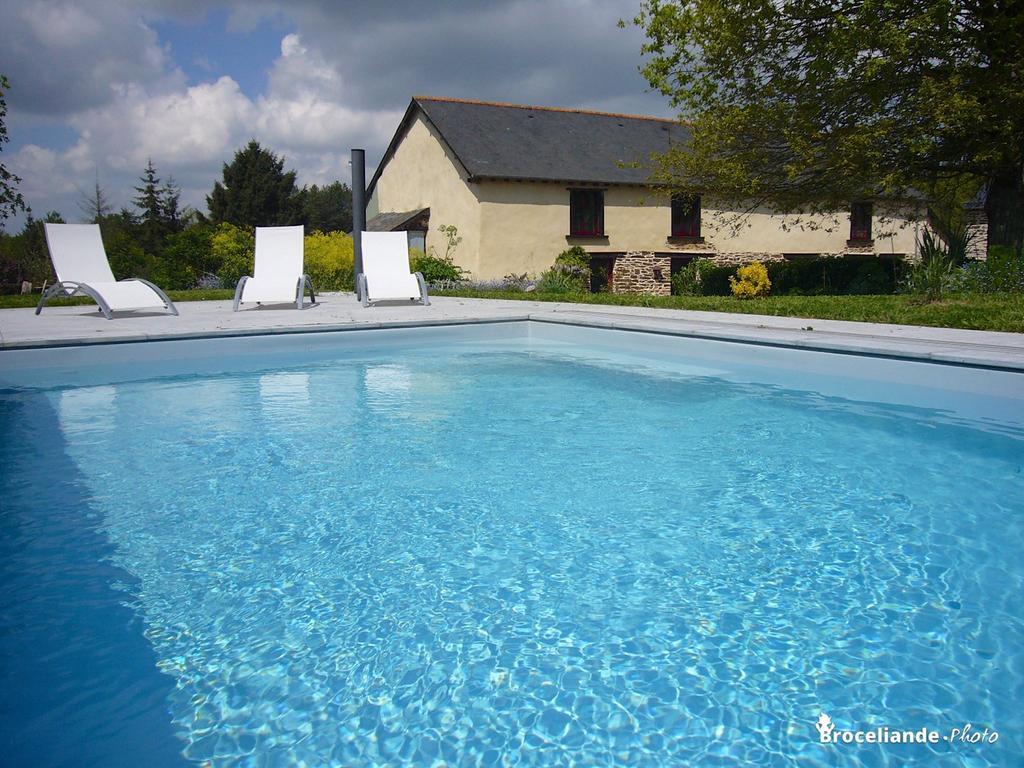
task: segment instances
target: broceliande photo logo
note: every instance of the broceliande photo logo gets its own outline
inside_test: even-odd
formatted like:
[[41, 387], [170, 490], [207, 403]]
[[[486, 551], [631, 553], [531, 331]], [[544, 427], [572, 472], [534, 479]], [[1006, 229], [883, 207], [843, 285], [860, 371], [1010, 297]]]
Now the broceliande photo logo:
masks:
[[822, 712], [814, 724], [821, 744], [936, 744], [942, 742], [950, 742], [976, 744], [993, 744], [1000, 738], [997, 730], [986, 728], [980, 730], [970, 723], [949, 729], [946, 733], [926, 726], [915, 729], [898, 729], [882, 726], [866, 730], [839, 730], [829, 715]]

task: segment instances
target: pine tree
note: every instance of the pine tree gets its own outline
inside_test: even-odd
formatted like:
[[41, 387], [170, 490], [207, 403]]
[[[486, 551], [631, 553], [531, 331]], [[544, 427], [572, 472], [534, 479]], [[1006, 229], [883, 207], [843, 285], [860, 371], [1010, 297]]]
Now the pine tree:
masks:
[[106, 216], [112, 212], [112, 208], [97, 178], [92, 191], [82, 193], [78, 203], [78, 207], [86, 217], [87, 222], [92, 223], [98, 223]]
[[301, 221], [301, 196], [295, 186], [295, 171], [284, 171], [284, 160], [260, 146], [254, 139], [244, 149], [237, 151], [231, 163], [223, 165], [223, 183], [217, 181], [207, 199], [211, 220], [215, 223], [225, 222], [244, 227], [294, 224]]
[[166, 232], [164, 217], [164, 205], [160, 183], [151, 159], [149, 159], [144, 174], [140, 178], [142, 185], [134, 188], [138, 195], [133, 199], [133, 203], [141, 212], [139, 242], [148, 253], [155, 254], [161, 250]]
[[161, 190], [160, 194], [162, 209], [162, 219], [166, 228], [170, 232], [177, 232], [182, 229], [181, 212], [179, 208], [181, 189], [175, 182], [173, 176], [169, 176]]

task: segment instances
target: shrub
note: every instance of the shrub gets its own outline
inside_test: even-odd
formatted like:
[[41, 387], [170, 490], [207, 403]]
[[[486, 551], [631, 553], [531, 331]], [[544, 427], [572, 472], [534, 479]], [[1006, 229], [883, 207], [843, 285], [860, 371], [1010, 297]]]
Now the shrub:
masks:
[[748, 265], [742, 266], [736, 271], [736, 277], [730, 276], [729, 281], [732, 293], [736, 298], [751, 298], [767, 296], [771, 288], [771, 282], [769, 278], [767, 269], [763, 263], [756, 261]]
[[673, 295], [684, 295], [693, 296], [701, 294], [701, 286], [699, 274], [699, 258], [691, 261], [671, 276], [671, 291]]
[[579, 294], [587, 292], [580, 279], [554, 267], [542, 273], [537, 282], [535, 290], [540, 293], [567, 294]]
[[588, 293], [590, 289], [591, 273], [591, 260], [585, 249], [580, 246], [574, 246], [556, 256], [554, 265], [540, 276], [537, 284], [536, 291], [550, 293]]
[[202, 224], [197, 224], [167, 236], [163, 257], [166, 266], [168, 281], [165, 287], [172, 289], [187, 289], [198, 287], [205, 276], [217, 273], [221, 265], [213, 253], [211, 240], [215, 228]]
[[410, 248], [410, 264], [412, 272], [421, 272], [429, 286], [441, 283], [460, 283], [466, 281], [468, 273], [453, 262], [450, 257], [439, 257], [433, 249], [426, 253], [416, 248]]
[[695, 258], [671, 276], [672, 291], [673, 295], [729, 295], [730, 291], [728, 280], [733, 271], [732, 267], [715, 265], [711, 260], [703, 258]]
[[899, 259], [884, 256], [864, 255], [846, 255], [837, 257], [825, 256], [799, 258], [770, 262], [767, 267], [773, 295], [846, 295], [889, 294], [895, 290], [897, 282], [896, 276], [902, 263]]
[[234, 288], [242, 276], [252, 274], [254, 262], [254, 235], [252, 229], [242, 228], [226, 222], [218, 225], [210, 238], [211, 257], [220, 265], [217, 271], [218, 276], [225, 287]]
[[701, 295], [712, 296], [727, 296], [731, 295], [730, 279], [735, 273], [734, 267], [716, 265], [708, 260], [700, 260], [698, 271], [701, 288]]
[[868, 257], [859, 267], [847, 287], [846, 293], [853, 295], [871, 295], [891, 293], [893, 288], [893, 281], [887, 273], [880, 260], [874, 257]]
[[117, 230], [108, 238], [104, 238], [104, 244], [112, 271], [119, 280], [132, 277], [147, 279], [159, 285], [168, 285], [168, 280], [163, 262], [156, 256], [147, 252], [132, 238], [131, 234], [122, 230]]
[[440, 225], [437, 230], [444, 236], [446, 245], [444, 257], [438, 255], [435, 248], [431, 245], [426, 252], [416, 248], [410, 248], [410, 265], [413, 272], [421, 272], [427, 285], [449, 285], [463, 283], [468, 279], [469, 272], [454, 263], [454, 253], [463, 238], [459, 236], [456, 225]]
[[1024, 292], [1024, 250], [1020, 250], [1007, 246], [993, 246], [989, 248], [985, 265], [989, 278], [992, 291], [1005, 292]]
[[1024, 255], [1011, 247], [1001, 246], [993, 246], [989, 249], [987, 261], [972, 261], [953, 271], [950, 280], [950, 290], [978, 293], [1001, 292], [1024, 292]]
[[341, 231], [326, 233], [314, 231], [304, 237], [304, 258], [305, 270], [311, 281], [315, 291], [349, 291], [354, 289], [354, 249], [352, 237]]

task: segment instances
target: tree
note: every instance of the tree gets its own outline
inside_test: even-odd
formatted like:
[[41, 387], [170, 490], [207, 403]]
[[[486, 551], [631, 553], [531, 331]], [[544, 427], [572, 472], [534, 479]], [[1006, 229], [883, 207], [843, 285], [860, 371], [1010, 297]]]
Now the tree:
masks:
[[160, 196], [162, 209], [161, 216], [166, 229], [172, 233], [180, 231], [183, 227], [182, 214], [180, 206], [181, 187], [175, 183], [173, 176], [169, 176], [160, 192]]
[[224, 286], [234, 288], [242, 276], [251, 275], [254, 262], [254, 234], [251, 229], [238, 227], [227, 222], [223, 222], [216, 227], [211, 237], [211, 257], [219, 264], [218, 277]]
[[86, 217], [87, 222], [92, 223], [97, 223], [112, 212], [112, 208], [97, 178], [94, 184], [94, 189], [90, 192], [83, 192], [80, 197], [78, 204], [79, 209]]
[[339, 181], [320, 187], [315, 184], [301, 190], [302, 211], [302, 220], [308, 232], [319, 231], [326, 233], [338, 231], [349, 232], [352, 228], [352, 191], [347, 185]]
[[63, 218], [55, 211], [50, 211], [41, 220], [35, 219], [30, 208], [26, 207], [27, 219], [21, 232], [15, 236], [4, 236], [2, 253], [0, 253], [0, 282], [17, 286], [24, 280], [39, 286], [45, 281], [54, 279], [45, 239], [44, 223], [64, 223]]
[[159, 285], [168, 284], [164, 263], [156, 251], [151, 250], [143, 244], [141, 233], [145, 223], [129, 209], [123, 207], [118, 213], [105, 216], [99, 222], [105, 249], [114, 275], [119, 279], [134, 277], [141, 277], [152, 281]]
[[213, 251], [212, 245], [213, 227], [206, 224], [198, 224], [183, 229], [168, 236], [162, 255], [168, 280], [166, 287], [173, 289], [190, 289], [196, 287], [206, 278], [216, 275], [221, 265], [221, 261]]
[[[26, 207], [22, 195], [16, 190], [21, 179], [9, 171], [4, 165], [0, 162], [0, 227], [3, 221], [20, 210], [25, 211]], [[0, 152], [3, 148], [3, 144], [9, 142], [5, 120], [7, 111], [5, 97], [5, 91], [11, 87], [5, 75], [0, 74]]]
[[133, 203], [141, 212], [140, 230], [138, 239], [141, 246], [149, 253], [154, 254], [159, 253], [162, 248], [167, 229], [164, 218], [164, 203], [159, 179], [156, 175], [156, 171], [150, 158], [143, 174], [140, 178], [142, 185], [134, 188], [138, 195], [133, 199]]
[[852, 200], [930, 190], [947, 180], [967, 177], [987, 184], [991, 242], [1020, 245], [1024, 228], [1024, 55], [1024, 5], [1007, 1], [949, 0], [925, 3], [908, 0], [839, 1], [811, 0], [739, 0], [735, 2], [645, 0], [635, 21], [649, 38], [641, 50], [650, 57], [641, 70], [653, 87], [667, 96], [692, 127], [692, 142], [671, 149], [659, 160], [655, 178], [683, 191], [707, 188], [736, 203], [771, 202], [783, 211], [842, 209]]
[[223, 183], [217, 181], [207, 200], [212, 223], [230, 223], [240, 227], [290, 225], [301, 220], [300, 196], [295, 187], [295, 171], [284, 171], [284, 161], [252, 139], [246, 147], [236, 153], [231, 163], [223, 165]]

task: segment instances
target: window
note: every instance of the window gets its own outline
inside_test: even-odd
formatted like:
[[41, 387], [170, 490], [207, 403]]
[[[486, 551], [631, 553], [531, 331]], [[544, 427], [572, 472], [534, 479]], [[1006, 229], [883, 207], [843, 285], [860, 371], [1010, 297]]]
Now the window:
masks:
[[675, 237], [700, 238], [701, 208], [701, 200], [699, 195], [691, 196], [676, 196], [671, 199], [671, 235]]
[[581, 237], [604, 237], [603, 204], [603, 190], [570, 190], [570, 235]]
[[861, 202], [852, 204], [851, 211], [850, 241], [870, 241], [872, 238], [871, 228], [872, 222], [872, 204], [869, 202]]

